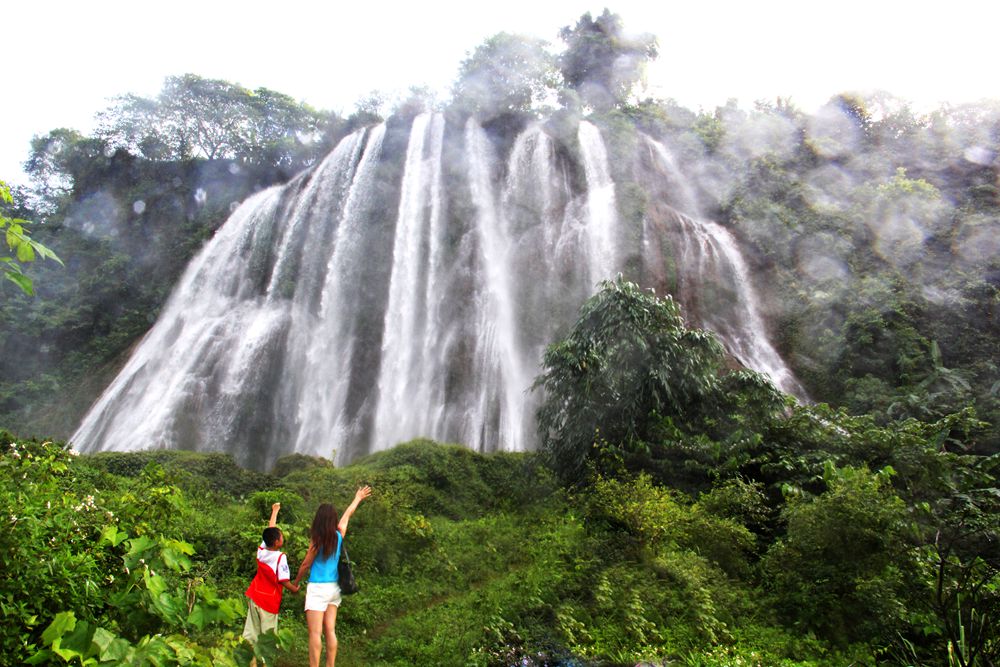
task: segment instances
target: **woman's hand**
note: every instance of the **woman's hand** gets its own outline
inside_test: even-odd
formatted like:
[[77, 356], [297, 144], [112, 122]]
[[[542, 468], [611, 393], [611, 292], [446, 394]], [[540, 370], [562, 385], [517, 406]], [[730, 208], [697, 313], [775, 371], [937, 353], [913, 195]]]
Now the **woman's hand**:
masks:
[[350, 519], [354, 512], [357, 508], [361, 501], [370, 496], [371, 492], [370, 486], [366, 485], [357, 489], [354, 499], [341, 516], [340, 521], [338, 525], [338, 529], [342, 536], [346, 535], [347, 530]]

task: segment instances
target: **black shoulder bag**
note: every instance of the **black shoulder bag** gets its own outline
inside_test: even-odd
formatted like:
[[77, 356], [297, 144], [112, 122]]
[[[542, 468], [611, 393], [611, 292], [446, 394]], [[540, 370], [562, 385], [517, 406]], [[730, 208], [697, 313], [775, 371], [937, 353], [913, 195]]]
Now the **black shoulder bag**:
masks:
[[358, 592], [359, 588], [356, 582], [351, 567], [351, 563], [342, 541], [340, 559], [338, 563], [338, 582], [340, 589], [342, 595], [350, 595]]

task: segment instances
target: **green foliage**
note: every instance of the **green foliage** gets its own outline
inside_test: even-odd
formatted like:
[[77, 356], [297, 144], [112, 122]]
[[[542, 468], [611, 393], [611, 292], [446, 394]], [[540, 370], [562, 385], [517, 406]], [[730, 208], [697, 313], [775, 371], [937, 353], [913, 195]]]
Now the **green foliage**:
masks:
[[44, 135], [32, 137], [30, 154], [24, 165], [25, 170], [31, 177], [35, 191], [44, 213], [52, 213], [59, 203], [69, 196], [79, 175], [88, 171], [96, 164], [107, 164], [104, 142], [98, 139], [87, 137], [74, 130], [65, 128], [57, 128]]
[[80, 661], [84, 664], [112, 664], [145, 659], [161, 665], [204, 664], [230, 651], [238, 641], [232, 633], [203, 645], [194, 638], [216, 636], [214, 628], [233, 624], [246, 611], [242, 598], [222, 598], [207, 584], [189, 542], [167, 536], [181, 531], [191, 510], [182, 491], [166, 482], [160, 469], [148, 468], [138, 479], [124, 487], [79, 463], [73, 452], [51, 442], [19, 441], [1, 433], [0, 472], [4, 507], [9, 508], [8, 547], [0, 556], [0, 566], [19, 575], [7, 578], [0, 596], [5, 618], [19, 621], [5, 624], [0, 639], [5, 656], [14, 661], [35, 664]]
[[883, 641], [889, 641], [905, 617], [905, 605], [901, 595], [906, 571], [904, 529], [905, 505], [890, 489], [890, 468], [874, 475], [863, 468], [838, 468], [828, 463], [824, 477], [827, 489], [818, 497], [794, 496], [782, 512], [788, 528], [785, 537], [772, 545], [763, 563], [771, 587], [780, 600], [778, 607], [799, 627], [845, 643], [881, 635]]
[[[535, 454], [478, 454], [459, 447], [416, 440], [341, 469], [303, 458], [279, 478], [251, 472], [243, 483], [225, 480], [236, 474], [224, 457], [183, 452], [118, 453], [79, 457], [52, 443], [5, 438], [0, 464], [12, 548], [1, 554], [0, 566], [21, 573], [0, 585], [0, 607], [10, 622], [0, 630], [5, 655], [39, 664], [106, 664], [132, 660], [165, 665], [246, 663], [254, 649], [237, 638], [244, 612], [242, 593], [253, 574], [252, 555], [272, 502], [282, 502], [280, 520], [293, 570], [306, 550], [309, 516], [320, 502], [346, 503], [359, 483], [371, 483], [376, 491], [352, 520], [349, 546], [363, 592], [349, 601], [338, 619], [342, 662], [349, 665], [637, 663], [803, 665], [871, 663], [875, 651], [910, 651], [912, 664], [961, 655], [965, 665], [993, 658], [997, 594], [995, 460], [941, 450], [971, 436], [978, 422], [968, 415], [892, 428], [815, 407], [775, 419], [734, 477], [722, 477], [696, 497], [666, 486], [649, 474], [598, 477], [570, 494], [559, 490]], [[296, 600], [288, 594], [279, 633], [257, 644], [256, 656], [276, 665], [304, 661], [305, 630]], [[824, 463], [869, 456], [882, 461], [876, 475], [859, 465]], [[50, 556], [40, 568], [22, 566], [43, 549]], [[767, 484], [753, 478], [767, 470]]]
[[226, 81], [207, 79], [191, 74], [166, 78], [162, 92], [155, 100], [128, 95], [117, 98], [114, 105], [99, 115], [98, 137], [113, 149], [121, 148], [132, 154], [156, 160], [185, 160], [195, 157], [208, 159], [239, 158], [252, 164], [294, 168], [310, 164], [318, 155], [317, 148], [330, 148], [319, 141], [334, 118], [314, 110], [281, 93], [263, 88], [252, 91]]
[[26, 226], [30, 223], [26, 220], [8, 217], [2, 212], [15, 201], [6, 182], [0, 181], [0, 231], [4, 234], [10, 256], [0, 256], [0, 270], [5, 278], [17, 285], [24, 293], [30, 296], [34, 295], [33, 280], [24, 273], [22, 265], [33, 262], [37, 256], [52, 259], [61, 265], [62, 261], [53, 251], [29, 236]]
[[506, 33], [499, 33], [485, 40], [462, 64], [454, 89], [455, 102], [486, 121], [503, 114], [531, 113], [537, 114], [552, 95], [559, 78], [552, 56], [546, 50], [546, 43], [540, 40]]
[[948, 645], [949, 664], [966, 666], [994, 663], [1000, 655], [1000, 639], [997, 635], [995, 619], [1000, 618], [1000, 559], [995, 548], [1000, 540], [1000, 494], [998, 475], [1000, 463], [995, 455], [986, 459], [974, 458], [963, 466], [958, 457], [951, 457], [945, 469], [949, 472], [946, 490], [920, 506], [921, 547], [917, 556], [924, 571], [931, 580], [928, 594], [922, 601], [922, 609], [935, 615]]
[[599, 110], [606, 110], [623, 105], [628, 99], [634, 86], [642, 80], [646, 63], [656, 58], [658, 53], [656, 38], [649, 34], [633, 37], [626, 34], [620, 17], [606, 9], [596, 20], [588, 12], [579, 18], [575, 26], [566, 26], [560, 32], [560, 36], [566, 44], [566, 49], [558, 60], [565, 84], [578, 94], [583, 103]]
[[603, 282], [599, 292], [582, 306], [579, 318], [567, 338], [550, 346], [545, 353], [542, 374], [535, 383], [545, 391], [545, 399], [537, 415], [542, 447], [560, 478], [570, 482], [581, 481], [599, 439], [627, 447], [644, 439], [650, 428], [650, 415], [676, 416], [685, 414], [695, 405], [711, 398], [719, 386], [717, 371], [721, 367], [722, 349], [713, 336], [705, 331], [686, 329], [678, 306], [668, 297], [662, 300], [619, 277], [615, 282]]
[[[208, 454], [167, 450], [152, 450], [138, 453], [100, 452], [88, 457], [88, 465], [121, 477], [139, 477], [147, 473], [151, 464], [162, 469], [173, 481], [189, 490], [211, 495], [220, 495], [240, 498], [275, 485], [275, 477], [238, 466], [232, 455], [217, 453]], [[270, 514], [270, 503], [268, 503], [264, 519]]]

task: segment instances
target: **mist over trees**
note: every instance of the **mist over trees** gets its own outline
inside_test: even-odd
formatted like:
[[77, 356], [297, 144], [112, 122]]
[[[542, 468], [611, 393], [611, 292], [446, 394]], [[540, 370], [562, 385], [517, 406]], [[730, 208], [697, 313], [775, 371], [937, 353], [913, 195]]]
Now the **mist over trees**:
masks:
[[627, 105], [635, 86], [643, 80], [645, 66], [648, 61], [655, 60], [658, 54], [656, 39], [653, 35], [632, 36], [627, 33], [620, 17], [606, 9], [596, 20], [588, 13], [582, 16], [573, 27], [564, 27], [559, 33], [567, 48], [559, 57], [559, 66], [566, 89], [576, 94], [580, 102], [601, 112]]
[[[637, 142], [650, 136], [669, 150], [691, 195], [690, 216], [716, 220], [740, 239], [774, 342], [807, 390], [811, 403], [795, 405], [757, 374], [733, 370], [710, 334], [689, 328], [676, 305], [623, 279], [602, 285], [572, 329], [549, 347], [537, 382], [548, 398], [540, 415], [541, 460], [567, 493], [518, 487], [532, 516], [447, 506], [472, 466], [499, 488], [530, 467], [415, 446], [384, 456], [403, 465], [401, 503], [379, 509], [397, 530], [369, 555], [387, 570], [414, 553], [427, 555], [427, 582], [448, 578], [431, 556], [474, 553], [449, 522], [466, 520], [501, 544], [525, 524], [560, 558], [538, 561], [488, 620], [474, 654], [474, 664], [506, 664], [548, 650], [610, 662], [659, 657], [717, 666], [755, 655], [807, 665], [885, 661], [919, 665], [990, 666], [1000, 659], [997, 459], [1000, 451], [1000, 101], [918, 111], [889, 93], [835, 92], [817, 113], [804, 113], [789, 98], [697, 110], [645, 95], [642, 71], [658, 54], [655, 37], [631, 32], [608, 10], [566, 24], [550, 42], [502, 32], [485, 40], [460, 63], [448, 101], [416, 87], [398, 100], [375, 90], [346, 119], [278, 93], [188, 74], [168, 78], [154, 99], [126, 94], [110, 102], [91, 137], [63, 127], [35, 137], [26, 165], [33, 187], [4, 197], [3, 220], [34, 219], [33, 238], [58, 252], [67, 267], [35, 262], [36, 299], [8, 284], [0, 294], [0, 424], [22, 433], [66, 437], [154, 320], [186, 263], [245, 196], [312, 168], [347, 132], [384, 120], [402, 125], [421, 110], [442, 109], [454, 125], [473, 115], [503, 148], [518, 131], [538, 122], [567, 151], [578, 150], [570, 128], [583, 116], [599, 127], [610, 154], [620, 224], [640, 228], [648, 194], [637, 178]], [[34, 450], [63, 466], [49, 443], [26, 445], [4, 435], [3, 457]], [[65, 468], [43, 468], [38, 485], [55, 499]], [[325, 476], [315, 470], [287, 481], [306, 498]], [[155, 603], [141, 628], [120, 627], [131, 642], [158, 628]], [[85, 468], [73, 488], [81, 503], [99, 474]], [[119, 561], [118, 545], [101, 542], [98, 561]], [[151, 471], [140, 484], [181, 495]], [[163, 511], [163, 536], [183, 529]], [[128, 506], [116, 490], [107, 507]], [[493, 492], [483, 481], [477, 504]], [[386, 648], [370, 636], [372, 656]], [[111, 457], [104, 466], [137, 464]], [[21, 472], [26, 460], [0, 469]]]

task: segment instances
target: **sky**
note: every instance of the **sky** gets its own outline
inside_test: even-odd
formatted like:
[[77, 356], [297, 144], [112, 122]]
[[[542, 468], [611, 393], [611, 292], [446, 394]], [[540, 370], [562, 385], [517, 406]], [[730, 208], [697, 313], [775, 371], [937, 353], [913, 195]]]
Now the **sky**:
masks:
[[27, 158], [31, 137], [63, 126], [90, 133], [95, 113], [107, 107], [111, 97], [128, 93], [155, 97], [167, 76], [189, 73], [231, 81], [249, 88], [268, 87], [320, 108], [351, 114], [355, 102], [374, 90], [403, 93], [412, 86], [427, 86], [446, 95], [463, 59], [492, 34], [507, 32], [543, 38], [559, 46], [558, 31], [589, 11], [596, 17], [606, 7], [621, 16], [627, 30], [652, 33], [659, 39], [659, 57], [648, 72], [649, 95], [673, 99], [693, 110], [711, 110], [734, 97], [744, 109], [761, 99], [787, 98], [808, 113], [837, 93], [884, 90], [922, 109], [1000, 98], [1000, 79], [992, 71], [998, 54], [994, 31], [1000, 23], [1000, 3], [977, 0], [927, 0], [841, 0], [837, 2], [750, 0], [608, 0], [605, 4], [573, 0], [408, 0], [270, 1], [174, 0], [170, 2], [13, 0], [0, 13], [4, 29], [4, 98], [0, 126], [0, 179], [13, 183], [27, 183], [20, 164]]

